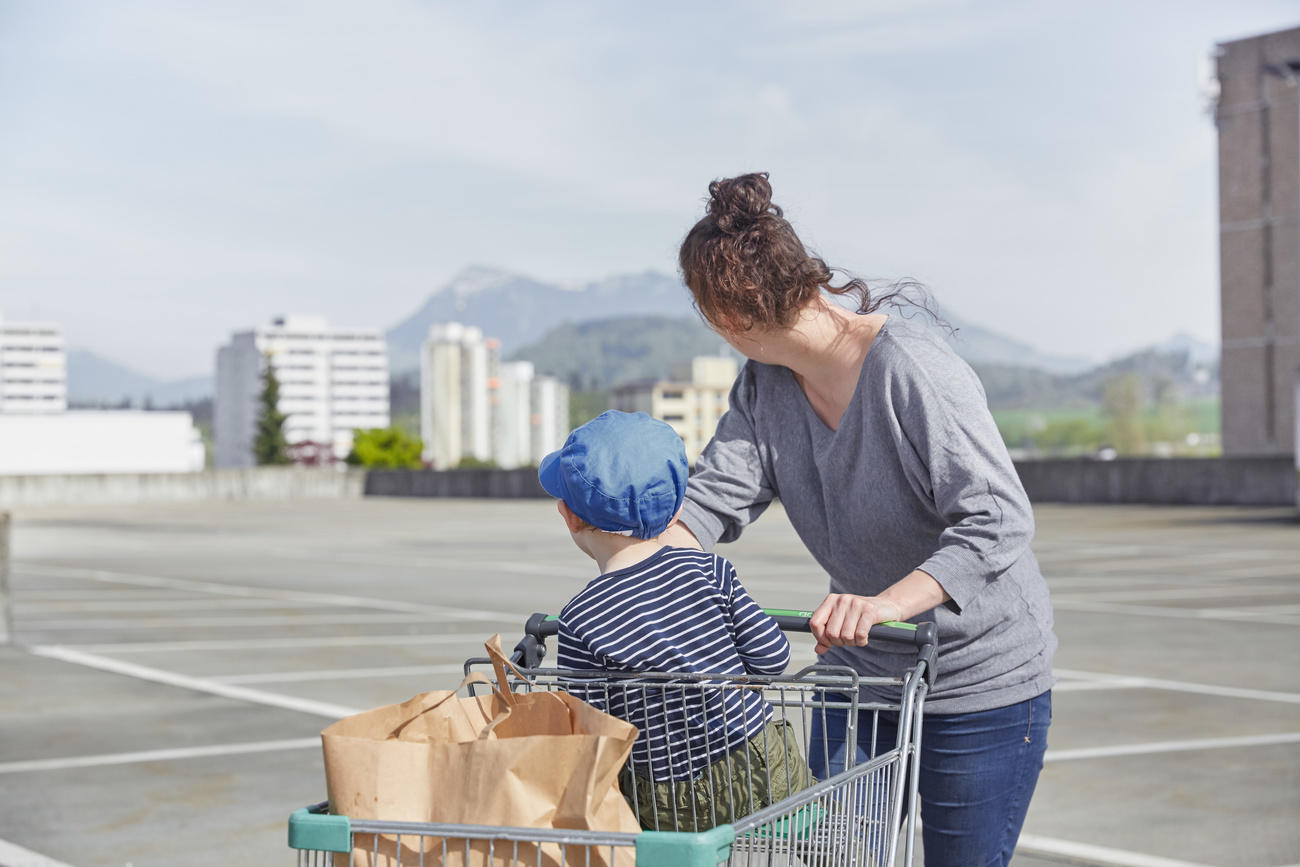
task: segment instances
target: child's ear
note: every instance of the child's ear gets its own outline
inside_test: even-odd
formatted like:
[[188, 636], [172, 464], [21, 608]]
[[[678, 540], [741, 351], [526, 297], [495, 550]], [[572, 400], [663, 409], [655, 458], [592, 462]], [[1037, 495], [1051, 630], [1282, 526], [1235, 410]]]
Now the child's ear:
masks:
[[557, 500], [557, 510], [565, 522], [571, 533], [578, 533], [586, 526], [586, 522], [572, 511], [563, 500]]

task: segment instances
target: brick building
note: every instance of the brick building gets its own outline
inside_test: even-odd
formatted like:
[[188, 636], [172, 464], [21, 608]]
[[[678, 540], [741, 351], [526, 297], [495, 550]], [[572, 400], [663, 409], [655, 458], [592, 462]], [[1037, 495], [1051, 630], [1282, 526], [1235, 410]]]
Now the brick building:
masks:
[[1219, 188], [1222, 336], [1222, 441], [1225, 455], [1284, 455], [1296, 452], [1297, 396], [1300, 391], [1300, 27], [1220, 44], [1217, 53], [1218, 98], [1215, 115], [1219, 136]]

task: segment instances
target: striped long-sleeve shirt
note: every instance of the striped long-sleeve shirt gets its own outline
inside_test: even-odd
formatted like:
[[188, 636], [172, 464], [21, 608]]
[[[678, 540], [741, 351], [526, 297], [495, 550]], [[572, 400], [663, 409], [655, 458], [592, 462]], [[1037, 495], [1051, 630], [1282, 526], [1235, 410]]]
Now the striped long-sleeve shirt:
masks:
[[[561, 610], [557, 664], [561, 669], [600, 671], [780, 675], [789, 662], [790, 645], [775, 622], [758, 607], [737, 578], [733, 565], [716, 554], [666, 547], [638, 564], [598, 576]], [[731, 750], [758, 734], [772, 716], [772, 709], [756, 691], [680, 681], [667, 685], [661, 681], [596, 678], [591, 685], [573, 679], [568, 684], [571, 693], [637, 726], [642, 732], [631, 753], [634, 771], [655, 781], [690, 779]]]

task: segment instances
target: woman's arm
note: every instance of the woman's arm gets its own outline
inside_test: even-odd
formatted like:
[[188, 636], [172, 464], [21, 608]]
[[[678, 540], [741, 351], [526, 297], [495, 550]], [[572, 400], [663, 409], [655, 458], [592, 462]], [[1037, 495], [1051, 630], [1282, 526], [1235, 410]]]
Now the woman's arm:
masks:
[[924, 571], [915, 570], [873, 598], [848, 594], [829, 594], [817, 608], [810, 619], [810, 629], [817, 643], [815, 652], [822, 655], [833, 646], [861, 646], [866, 644], [870, 627], [875, 624], [890, 621], [904, 621], [948, 601], [950, 597], [937, 580]]
[[757, 385], [750, 365], [745, 365], [730, 392], [728, 411], [721, 417], [712, 439], [696, 461], [689, 483], [678, 527], [691, 537], [668, 530], [674, 540], [668, 543], [711, 550], [716, 542], [733, 542], [748, 525], [758, 518], [777, 494], [764, 468], [754, 414], [757, 397]]

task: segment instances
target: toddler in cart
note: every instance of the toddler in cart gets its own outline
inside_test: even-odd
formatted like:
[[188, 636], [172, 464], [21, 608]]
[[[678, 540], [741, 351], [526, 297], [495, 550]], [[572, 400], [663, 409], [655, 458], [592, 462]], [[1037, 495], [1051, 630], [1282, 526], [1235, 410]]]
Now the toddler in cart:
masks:
[[753, 687], [721, 679], [691, 679], [680, 674], [781, 675], [790, 660], [790, 645], [776, 623], [748, 596], [731, 563], [716, 554], [668, 546], [657, 539], [675, 521], [682, 506], [689, 473], [682, 440], [670, 426], [647, 415], [608, 411], [571, 432], [562, 448], [541, 461], [538, 477], [545, 491], [558, 499], [557, 508], [576, 546], [597, 562], [600, 572], [559, 613], [558, 668], [593, 675], [567, 677], [569, 692], [638, 726], [641, 732], [619, 784], [646, 829], [695, 832], [737, 819], [809, 786], [813, 781], [793, 729]]

